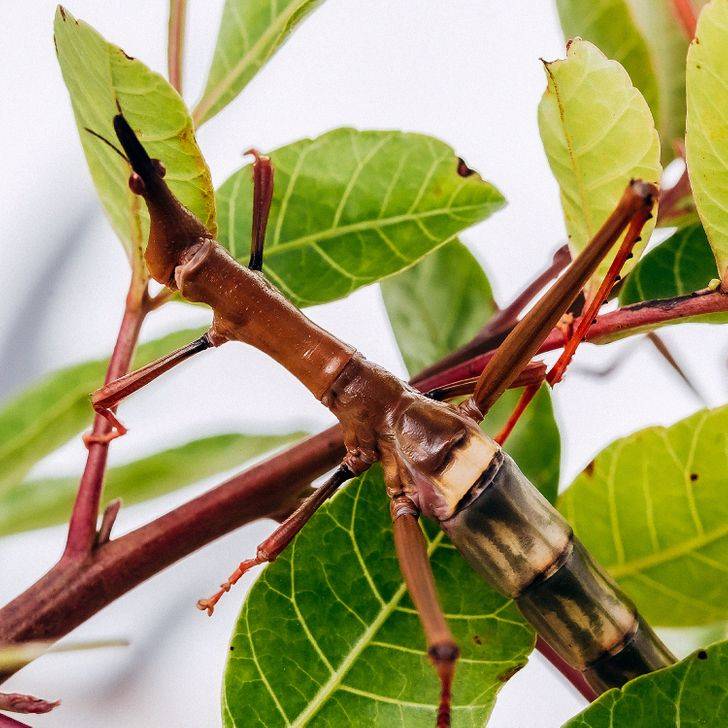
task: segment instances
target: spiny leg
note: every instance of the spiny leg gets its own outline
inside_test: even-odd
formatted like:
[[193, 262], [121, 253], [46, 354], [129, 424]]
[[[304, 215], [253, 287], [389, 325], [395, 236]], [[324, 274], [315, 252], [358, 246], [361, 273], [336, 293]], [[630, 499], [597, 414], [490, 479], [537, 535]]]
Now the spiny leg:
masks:
[[459, 656], [459, 651], [445, 618], [439, 602], [425, 542], [418, 520], [419, 514], [412, 501], [404, 494], [393, 497], [390, 505], [396, 551], [402, 573], [410, 595], [418, 613], [427, 642], [428, 654], [438, 674], [441, 690], [437, 719], [437, 728], [448, 728], [451, 723], [451, 691], [456, 662]]
[[[115, 408], [125, 398], [143, 387], [167, 371], [196, 354], [209, 348], [214, 345], [210, 333], [206, 332], [202, 336], [186, 345], [135, 371], [108, 383], [93, 393], [91, 398], [93, 407], [96, 412], [106, 418], [113, 426], [112, 432], [104, 436], [108, 441], [125, 434], [127, 430], [115, 415]], [[84, 437], [85, 442], [91, 437]]]
[[[579, 345], [583, 341], [599, 310], [606, 300], [614, 285], [619, 279], [621, 270], [628, 258], [632, 256], [632, 249], [640, 239], [640, 233], [643, 226], [651, 216], [649, 210], [635, 216], [630, 223], [628, 230], [609, 268], [597, 291], [588, 304], [575, 329], [567, 341], [559, 358], [546, 376], [547, 382], [551, 388], [561, 380]], [[525, 390], [503, 429], [495, 438], [501, 446], [509, 436], [518, 420], [538, 391], [538, 386], [529, 386]]]
[[202, 611], [207, 611], [208, 616], [212, 616], [215, 606], [222, 596], [250, 569], [261, 564], [274, 561], [302, 529], [318, 509], [345, 482], [355, 475], [347, 466], [341, 464], [329, 479], [304, 500], [298, 508], [282, 522], [269, 537], [257, 547], [256, 557], [242, 561], [214, 595], [207, 599], [200, 599], [197, 603], [197, 607]]
[[265, 236], [273, 194], [274, 168], [269, 157], [262, 155], [255, 149], [250, 149], [245, 153], [254, 156], [253, 171], [253, 206], [251, 244], [251, 252], [248, 267], [252, 270], [262, 271]]
[[536, 353], [544, 340], [558, 322], [628, 225], [635, 218], [646, 220], [658, 195], [657, 186], [639, 181], [631, 181], [615, 209], [579, 256], [575, 259], [561, 277], [517, 324], [489, 362], [479, 378], [474, 394], [465, 404], [465, 410], [485, 413], [518, 375], [525, 365]]

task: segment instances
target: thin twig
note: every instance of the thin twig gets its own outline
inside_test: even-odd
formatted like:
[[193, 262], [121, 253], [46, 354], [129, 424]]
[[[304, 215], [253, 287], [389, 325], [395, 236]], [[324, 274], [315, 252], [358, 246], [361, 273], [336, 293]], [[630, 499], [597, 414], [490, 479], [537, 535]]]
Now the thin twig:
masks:
[[187, 0], [170, 0], [168, 28], [168, 44], [167, 48], [168, 68], [168, 76], [170, 84], [182, 95], [183, 57], [184, 49], [186, 17]]
[[[111, 425], [105, 417], [97, 415], [94, 419], [91, 435], [87, 436], [88, 454], [69, 524], [68, 534], [63, 559], [85, 558], [93, 548], [96, 536], [96, 524], [108, 454]], [[127, 295], [125, 309], [115, 345], [108, 366], [105, 382], [110, 382], [122, 376], [128, 371], [144, 318], [148, 311], [146, 304], [146, 278], [135, 272]]]

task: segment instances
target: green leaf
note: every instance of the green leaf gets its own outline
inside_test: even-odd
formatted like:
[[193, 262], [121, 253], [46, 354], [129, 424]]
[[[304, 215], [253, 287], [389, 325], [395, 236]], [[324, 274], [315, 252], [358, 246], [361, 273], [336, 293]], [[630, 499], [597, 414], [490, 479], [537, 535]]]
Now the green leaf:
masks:
[[687, 63], [687, 128], [686, 145], [688, 169], [696, 206], [711, 245], [724, 286], [728, 284], [728, 165], [728, 81], [728, 0], [713, 0], [700, 14], [695, 38], [689, 49]]
[[[395, 336], [409, 373], [413, 375], [468, 342], [497, 310], [487, 277], [472, 253], [460, 241], [453, 241], [440, 248], [413, 267], [381, 283], [382, 293]], [[554, 417], [549, 390], [543, 387], [522, 417], [508, 440], [506, 449], [514, 458], [528, 478], [553, 502], [557, 493], [560, 463], [560, 436]], [[511, 390], [506, 392], [490, 410], [483, 423], [483, 429], [492, 436], [501, 431], [520, 396], [521, 390]]]
[[611, 444], [579, 475], [558, 501], [559, 508], [592, 554], [612, 575], [635, 601], [647, 620], [659, 626], [685, 626], [704, 625], [728, 619], [728, 580], [726, 574], [728, 559], [728, 500], [725, 494], [727, 460], [726, 433], [728, 429], [728, 405], [714, 410], [703, 410], [669, 427], [650, 427]]
[[65, 83], [68, 88], [82, 144], [94, 183], [106, 213], [131, 261], [146, 243], [148, 232], [148, 216], [146, 208], [128, 187], [129, 167], [111, 148], [84, 129], [89, 128], [112, 142], [116, 141], [112, 120], [118, 112], [117, 103], [151, 155], [162, 160], [167, 170], [166, 179], [176, 196], [215, 234], [215, 197], [208, 167], [196, 143], [191, 118], [181, 98], [163, 77], [147, 68], [141, 61], [129, 57], [118, 47], [109, 43], [91, 27], [59, 6], [55, 19], [54, 34], [58, 58]]
[[[659, 138], [648, 105], [620, 64], [607, 58], [597, 47], [587, 41], [576, 39], [568, 46], [566, 59], [545, 64], [548, 83], [538, 111], [539, 128], [551, 169], [558, 182], [571, 251], [575, 256], [583, 249], [612, 211], [632, 177], [658, 183], [661, 175]], [[614, 256], [610, 255], [602, 262], [589, 287], [595, 288], [604, 276]], [[654, 228], [654, 219], [644, 226], [641, 243], [634, 249], [636, 260]]]
[[320, 4], [323, 0], [226, 0], [211, 67], [203, 95], [193, 112], [194, 121], [198, 126], [216, 114], [237, 96], [283, 44], [299, 23]]
[[[300, 140], [270, 154], [277, 171], [266, 244], [265, 271], [275, 285], [299, 307], [322, 303], [344, 297], [356, 289], [404, 269], [463, 230], [487, 217], [505, 203], [499, 192], [476, 173], [461, 176], [462, 165], [450, 147], [428, 136], [401, 132], [362, 131], [342, 127], [313, 139]], [[251, 224], [252, 194], [251, 167], [247, 165], [230, 177], [217, 192], [221, 217], [220, 241], [241, 261], [248, 259]]]
[[462, 242], [454, 240], [439, 248], [414, 266], [382, 282], [381, 288], [385, 304], [400, 351], [410, 375], [414, 375], [466, 343], [478, 332], [497, 309], [487, 277], [477, 260]]
[[664, 144], [663, 158], [666, 162], [675, 157], [671, 141], [684, 138], [685, 118], [685, 58], [689, 43], [675, 16], [670, 3], [663, 0], [594, 0], [588, 3], [581, 0], [556, 0], [563, 31], [568, 38], [579, 36], [595, 44], [609, 57], [623, 65], [634, 84], [640, 91], [649, 105]]
[[687, 294], [705, 287], [717, 274], [715, 260], [701, 224], [693, 224], [679, 230], [643, 257], [628, 276], [619, 296], [619, 302], [622, 306], [649, 300], [670, 298]]
[[[90, 393], [103, 384], [108, 362], [107, 358], [85, 362], [55, 371], [29, 387], [6, 404], [0, 411], [0, 493], [20, 482], [34, 464], [90, 425], [94, 414], [89, 399]], [[133, 361], [132, 369], [141, 366], [200, 336], [201, 329], [179, 331], [139, 346]]]
[[707, 728], [728, 725], [728, 642], [721, 642], [694, 653], [675, 665], [635, 679], [622, 688], [608, 691], [581, 713], [567, 722], [563, 728], [610, 728], [614, 727], [635, 728]]
[[[224, 681], [222, 704], [224, 726], [348, 726], [434, 726], [439, 690], [436, 677], [427, 657], [424, 637], [399, 573], [391, 533], [391, 523], [381, 470], [378, 465], [345, 488], [318, 512], [288, 550], [266, 568], [252, 588], [243, 607], [233, 635]], [[512, 603], [484, 585], [440, 531], [427, 542], [441, 600], [462, 653], [453, 690], [453, 724], [457, 726], [484, 726], [499, 688], [524, 663], [534, 643], [534, 635]]]
[[[214, 474], [226, 471], [270, 450], [302, 437], [303, 432], [283, 435], [262, 435], [228, 434], [212, 436], [193, 441], [108, 470], [105, 478], [104, 503], [120, 497], [125, 505], [137, 503], [168, 493], [199, 481]], [[53, 525], [67, 521], [70, 514], [78, 486], [78, 476], [36, 480], [17, 484], [0, 497], [0, 536]]]

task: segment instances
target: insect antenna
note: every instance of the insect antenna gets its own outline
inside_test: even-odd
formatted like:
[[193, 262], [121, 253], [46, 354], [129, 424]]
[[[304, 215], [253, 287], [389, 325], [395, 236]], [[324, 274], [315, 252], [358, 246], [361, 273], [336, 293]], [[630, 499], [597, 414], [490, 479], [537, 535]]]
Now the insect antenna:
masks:
[[108, 139], [99, 133], [87, 127], [84, 127], [84, 130], [93, 136], [97, 138], [107, 145], [112, 149], [131, 166], [131, 163], [128, 157], [114, 144]]

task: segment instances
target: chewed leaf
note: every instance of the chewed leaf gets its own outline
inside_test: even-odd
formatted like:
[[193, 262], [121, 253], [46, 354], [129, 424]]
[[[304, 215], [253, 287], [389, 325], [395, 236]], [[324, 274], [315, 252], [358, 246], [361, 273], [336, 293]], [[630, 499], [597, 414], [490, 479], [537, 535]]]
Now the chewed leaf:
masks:
[[203, 95], [192, 113], [198, 126], [216, 114], [236, 97], [280, 47], [299, 23], [324, 0], [226, 0], [212, 63]]
[[[386, 307], [398, 345], [411, 375], [442, 358], [470, 340], [494, 313], [496, 308], [486, 274], [472, 253], [460, 241], [451, 241], [411, 268], [381, 283]], [[529, 478], [551, 502], [555, 499], [558, 485], [560, 461], [560, 439], [548, 388], [544, 386], [518, 423], [508, 441], [506, 448]], [[522, 392], [509, 389], [488, 412], [482, 426], [491, 437], [501, 431]]]
[[650, 427], [615, 442], [602, 451], [559, 499], [558, 506], [589, 550], [634, 600], [647, 620], [657, 626], [684, 626], [705, 625], [728, 619], [728, 582], [725, 572], [728, 561], [728, 500], [725, 493], [725, 475], [728, 464], [726, 433], [728, 429], [728, 405], [714, 410], [703, 410], [669, 427]]
[[717, 276], [715, 261], [704, 231], [700, 224], [693, 224], [679, 230], [643, 257], [629, 275], [619, 295], [620, 305], [627, 305], [648, 300], [669, 298], [688, 294], [704, 287]]
[[675, 728], [680, 726], [693, 728], [728, 725], [728, 642], [721, 642], [697, 651], [674, 666], [637, 678], [618, 690], [610, 690], [581, 713], [566, 723], [562, 728]]
[[[275, 182], [266, 242], [264, 271], [281, 291], [298, 306], [316, 305], [344, 297], [356, 289], [403, 270], [468, 227], [484, 219], [503, 205], [505, 200], [495, 188], [463, 164], [448, 145], [424, 135], [391, 131], [362, 131], [342, 127], [314, 139], [305, 139], [273, 151], [270, 155], [275, 166]], [[240, 261], [247, 261], [249, 253], [252, 201], [251, 166], [244, 166], [224, 183], [217, 194], [220, 214], [220, 240]]]
[[728, 285], [728, 181], [728, 78], [728, 0], [712, 0], [700, 14], [695, 39], [689, 48], [687, 66], [687, 129], [686, 144], [688, 168], [696, 206], [713, 251], [724, 287]]
[[[224, 680], [222, 706], [225, 727], [332, 726], [434, 726], [439, 696], [438, 682], [427, 657], [424, 637], [401, 577], [394, 551], [390, 520], [381, 469], [377, 466], [356, 480], [319, 511], [289, 549], [267, 568], [251, 589], [234, 630]], [[439, 531], [428, 538], [428, 549], [442, 604], [462, 653], [453, 690], [453, 726], [484, 726], [500, 686], [525, 663], [533, 644], [533, 633], [510, 601], [496, 594], [477, 577]]]
[[[583, 249], [612, 211], [630, 180], [635, 178], [658, 184], [661, 175], [659, 138], [648, 105], [620, 64], [607, 58], [594, 44], [577, 38], [568, 45], [567, 59], [546, 63], [547, 89], [539, 105], [539, 128], [551, 169], [558, 182], [571, 251], [575, 256]], [[606, 272], [613, 257], [609, 255], [603, 262], [589, 285], [590, 290], [596, 288]], [[636, 260], [654, 228], [653, 219], [643, 228], [642, 240], [634, 250]]]
[[215, 233], [215, 197], [208, 167], [196, 143], [191, 118], [181, 98], [163, 77], [152, 71], [141, 62], [126, 55], [122, 49], [108, 42], [85, 22], [76, 19], [60, 6], [55, 18], [54, 35], [59, 63], [69, 92], [81, 141], [93, 180], [107, 216], [131, 260], [146, 244], [149, 223], [146, 208], [128, 187], [129, 166], [112, 148], [86, 130], [90, 129], [112, 142], [116, 141], [112, 123], [114, 116], [121, 110], [151, 155], [162, 160], [167, 170], [166, 178], [172, 190], [182, 203], [200, 218], [211, 232]]
[[662, 157], [666, 162], [675, 157], [672, 142], [683, 138], [685, 126], [685, 59], [689, 41], [676, 19], [671, 3], [657, 0], [557, 0], [557, 5], [562, 27], [567, 38], [581, 37], [595, 44], [609, 57], [622, 64], [650, 107], [663, 143]]

